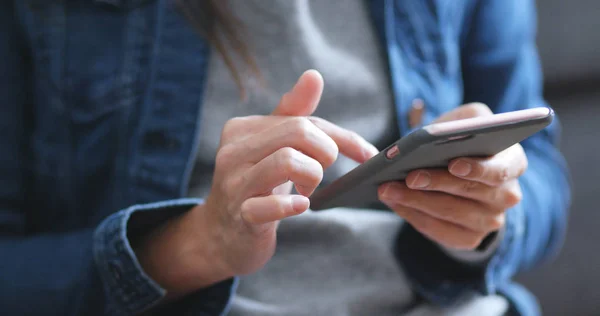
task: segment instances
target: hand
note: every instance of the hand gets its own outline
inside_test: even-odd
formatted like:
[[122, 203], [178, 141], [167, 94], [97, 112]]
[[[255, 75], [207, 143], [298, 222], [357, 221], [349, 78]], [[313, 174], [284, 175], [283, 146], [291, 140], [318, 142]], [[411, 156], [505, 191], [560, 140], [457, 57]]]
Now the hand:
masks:
[[[416, 170], [409, 173], [404, 183], [396, 182], [383, 184], [378, 191], [380, 199], [421, 233], [439, 244], [452, 249], [474, 250], [488, 234], [502, 228], [505, 222], [505, 211], [521, 202], [522, 194], [518, 179], [527, 168], [527, 158], [521, 145], [517, 144], [489, 158], [459, 158], [450, 162], [447, 169]], [[457, 120], [472, 117], [492, 115], [491, 110], [484, 104], [469, 104], [458, 108], [440, 117], [437, 122]]]
[[[223, 129], [217, 155], [212, 187], [204, 205], [200, 205], [173, 222], [146, 243], [147, 256], [145, 267], [157, 282], [174, 292], [185, 293], [232, 276], [251, 273], [261, 268], [273, 255], [276, 242], [276, 230], [279, 220], [302, 213], [309, 207], [309, 197], [322, 180], [323, 170], [333, 164], [339, 152], [359, 162], [364, 162], [377, 153], [377, 149], [355, 133], [316, 117], [308, 117], [316, 110], [323, 88], [323, 79], [317, 71], [306, 71], [292, 90], [284, 95], [272, 115], [233, 118], [226, 123]], [[289, 183], [293, 183], [300, 194], [291, 196]]]

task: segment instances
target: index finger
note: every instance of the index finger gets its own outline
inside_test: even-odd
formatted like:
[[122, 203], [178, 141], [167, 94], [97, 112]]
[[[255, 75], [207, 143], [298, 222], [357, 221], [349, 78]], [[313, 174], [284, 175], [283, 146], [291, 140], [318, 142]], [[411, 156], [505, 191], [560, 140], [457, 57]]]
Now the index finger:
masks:
[[323, 119], [316, 117], [309, 117], [308, 119], [319, 128], [325, 132], [328, 136], [332, 138], [339, 148], [339, 152], [357, 162], [362, 163], [379, 153], [378, 149], [355, 132], [348, 130]]
[[439, 123], [452, 121], [470, 118], [476, 117], [493, 115], [493, 113], [486, 104], [476, 102], [463, 105], [457, 108], [442, 115], [433, 122], [435, 123]]
[[[338, 126], [324, 119], [316, 117], [306, 117], [309, 121], [326, 134], [336, 143], [339, 149], [340, 153], [360, 163], [362, 163], [378, 153], [377, 148], [371, 144], [358, 134], [354, 132]], [[283, 124], [290, 122], [296, 117], [283, 118], [278, 116], [251, 116], [238, 118], [230, 121], [222, 134], [222, 139], [227, 139], [227, 142], [235, 142], [247, 139], [253, 135], [264, 131], [276, 125]]]

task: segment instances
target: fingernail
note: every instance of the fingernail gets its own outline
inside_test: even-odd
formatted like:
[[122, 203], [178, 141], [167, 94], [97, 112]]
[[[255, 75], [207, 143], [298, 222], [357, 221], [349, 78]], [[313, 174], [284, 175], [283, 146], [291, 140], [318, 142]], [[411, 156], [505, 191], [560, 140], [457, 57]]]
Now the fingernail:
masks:
[[303, 76], [307, 74], [313, 73], [316, 76], [322, 77], [322, 76], [319, 71], [318, 71], [315, 69], [309, 69], [305, 71], [304, 71], [302, 75]]
[[386, 201], [396, 201], [402, 199], [402, 194], [401, 190], [395, 189], [396, 186], [393, 184], [386, 184], [381, 195], [381, 198]]
[[310, 203], [309, 199], [303, 196], [299, 195], [292, 195], [291, 197], [291, 201], [292, 207], [295, 213], [298, 214], [303, 212], [308, 209]]
[[322, 81], [322, 74], [321, 76], [320, 72], [314, 69], [311, 69], [304, 71], [301, 76], [300, 76], [292, 89], [293, 92], [297, 87], [299, 87], [301, 83], [302, 82], [303, 82], [302, 78], [307, 75], [311, 75], [316, 77], [320, 77]]
[[389, 190], [391, 185], [389, 184], [385, 184], [382, 186], [382, 190], [381, 197], [383, 199], [387, 199], [387, 198], [389, 194]]
[[471, 172], [472, 168], [471, 164], [463, 160], [459, 160], [452, 165], [449, 171], [453, 174], [459, 176], [466, 176]]
[[411, 187], [416, 188], [424, 188], [430, 185], [431, 181], [431, 178], [428, 172], [422, 171], [421, 170], [410, 184]]

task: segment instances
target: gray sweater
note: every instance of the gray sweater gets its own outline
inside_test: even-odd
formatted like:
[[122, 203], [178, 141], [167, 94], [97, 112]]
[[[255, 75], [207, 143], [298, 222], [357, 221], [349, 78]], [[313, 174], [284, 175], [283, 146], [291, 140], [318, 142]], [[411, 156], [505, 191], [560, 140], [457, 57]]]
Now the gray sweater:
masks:
[[[243, 23], [258, 64], [267, 82], [267, 88], [260, 88], [250, 76], [244, 76], [250, 95], [246, 102], [240, 101], [238, 92], [227, 69], [218, 54], [213, 54], [209, 68], [205, 98], [203, 102], [200, 147], [190, 186], [190, 196], [203, 197], [208, 193], [221, 129], [225, 122], [231, 117], [270, 113], [277, 104], [282, 94], [292, 87], [300, 74], [311, 67], [320, 70], [325, 80], [324, 96], [315, 114], [341, 126], [355, 131], [379, 147], [386, 146], [398, 137], [387, 65], [364, 2], [360, 0], [331, 1], [285, 0], [232, 0], [231, 7]], [[402, 219], [392, 213], [352, 209], [336, 209], [318, 213], [309, 212], [283, 221], [278, 230], [278, 246], [273, 259], [259, 272], [242, 278], [231, 308], [231, 315], [502, 315], [506, 308], [506, 300], [500, 297], [475, 297], [443, 311], [416, 300], [408, 282], [391, 251], [394, 237], [403, 225]], [[336, 163], [325, 172], [324, 182], [332, 181], [357, 165], [343, 156]]]

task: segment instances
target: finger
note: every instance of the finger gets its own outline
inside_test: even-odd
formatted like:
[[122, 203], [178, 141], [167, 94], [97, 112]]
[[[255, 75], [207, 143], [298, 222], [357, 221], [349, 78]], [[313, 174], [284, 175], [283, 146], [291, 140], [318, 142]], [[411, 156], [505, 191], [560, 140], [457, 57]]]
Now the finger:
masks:
[[334, 163], [338, 155], [338, 146], [335, 141], [322, 130], [305, 117], [293, 117], [280, 122], [281, 123], [254, 135], [239, 141], [232, 145], [237, 146], [237, 157], [244, 157], [241, 160], [255, 163], [270, 155], [281, 148], [287, 147], [291, 147], [317, 160], [325, 170]]
[[376, 147], [367, 141], [357, 133], [346, 129], [321, 118], [315, 117], [309, 117], [309, 120], [334, 140], [338, 147], [341, 153], [347, 157], [352, 159], [357, 162], [362, 163], [376, 155], [379, 152]]
[[450, 222], [445, 221], [431, 216], [427, 214], [411, 208], [397, 204], [395, 205], [389, 205], [392, 210], [409, 223], [418, 231], [432, 240], [448, 248], [463, 250], [473, 250], [478, 246], [486, 235], [485, 233], [476, 232]]
[[255, 197], [245, 200], [241, 206], [241, 216], [247, 223], [255, 225], [268, 223], [280, 220], [292, 216], [300, 214], [307, 210], [309, 206], [309, 198], [299, 195], [268, 195], [270, 196]]
[[488, 106], [482, 103], [470, 103], [461, 106], [453, 110], [442, 115], [435, 120], [434, 123], [439, 123], [458, 120], [475, 117], [493, 115], [493, 113]]
[[[281, 124], [287, 120], [296, 118], [290, 118], [278, 116], [271, 116], [251, 115], [253, 116], [235, 117], [227, 121], [222, 131], [221, 138], [222, 144], [226, 144], [244, 140], [258, 133], [262, 132], [280, 124]], [[296, 117], [305, 119], [304, 117]]]
[[321, 97], [324, 85], [323, 78], [319, 72], [315, 70], [308, 70], [302, 74], [293, 88], [282, 97], [279, 104], [272, 113], [272, 115], [285, 116], [310, 116], [316, 109]]
[[447, 170], [441, 169], [430, 169], [428, 170], [417, 170], [409, 173], [405, 180], [406, 185], [413, 190], [418, 190], [444, 192], [453, 195], [481, 202], [490, 207], [496, 209], [507, 209], [519, 203], [522, 198], [522, 194], [517, 180], [508, 181], [498, 187], [493, 187], [480, 182], [459, 178], [451, 174]]
[[[280, 102], [271, 114], [274, 116], [309, 116], [315, 111], [321, 97], [324, 83], [321, 74], [315, 70], [309, 70], [302, 74], [293, 88], [281, 98]], [[222, 131], [221, 138], [222, 144], [227, 143], [264, 130], [270, 127], [274, 124], [280, 123], [280, 120], [267, 119], [267, 117], [255, 115], [256, 116], [236, 117], [227, 121]]]
[[221, 141], [220, 146], [234, 142], [243, 140], [255, 134], [265, 130], [281, 122], [281, 118], [276, 118], [267, 116], [253, 115], [254, 116], [234, 117], [226, 122], [222, 130], [220, 138]]
[[427, 192], [409, 189], [405, 184], [397, 182], [391, 182], [380, 187], [379, 192], [381, 201], [388, 205], [401, 205], [412, 209], [416, 209], [438, 219], [453, 223], [477, 232], [488, 233], [500, 229], [504, 224], [504, 209], [495, 210], [475, 201], [439, 192]]
[[284, 147], [271, 154], [250, 168], [245, 174], [243, 187], [247, 193], [247, 197], [270, 194], [275, 187], [288, 181], [292, 181], [301, 195], [308, 196], [314, 191], [321, 181], [323, 176], [323, 169], [320, 163], [314, 159], [290, 147]]
[[[345, 129], [323, 119], [315, 117], [296, 117], [288, 118], [282, 121], [280, 117], [263, 117], [262, 125], [271, 126], [258, 133], [235, 140], [237, 148], [236, 156], [245, 157], [247, 161], [259, 161], [279, 148], [286, 147], [292, 147], [305, 153], [319, 161], [326, 170], [337, 158], [338, 152], [360, 163], [364, 162], [379, 152], [376, 148], [355, 132]], [[250, 127], [240, 127], [247, 131]]]
[[506, 181], [520, 177], [525, 171], [527, 167], [527, 159], [521, 146], [517, 144], [494, 156], [489, 158], [459, 158], [450, 162], [448, 168], [451, 174], [461, 178], [479, 182], [492, 186], [500, 186]]

